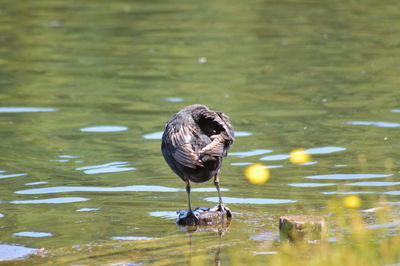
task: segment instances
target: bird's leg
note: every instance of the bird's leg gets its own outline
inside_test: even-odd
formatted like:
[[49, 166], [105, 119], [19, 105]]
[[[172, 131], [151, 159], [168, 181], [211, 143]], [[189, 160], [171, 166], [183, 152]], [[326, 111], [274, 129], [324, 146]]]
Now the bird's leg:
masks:
[[188, 212], [190, 213], [194, 213], [192, 212], [191, 203], [190, 194], [191, 188], [189, 180], [186, 180], [184, 181], [186, 185], [186, 190], [188, 198]]
[[219, 201], [219, 205], [222, 206], [223, 204], [221, 195], [220, 191], [220, 187], [219, 180], [218, 176], [215, 176], [214, 179], [214, 184], [216, 187], [218, 193]]
[[192, 210], [191, 205], [191, 200], [190, 193], [191, 189], [190, 182], [189, 180], [185, 180], [187, 196], [188, 196], [188, 210], [185, 216], [184, 217], [186, 220], [185, 224], [188, 225], [193, 226], [198, 225], [199, 221], [198, 219]]
[[220, 185], [218, 175], [214, 176], [214, 184], [216, 187], [218, 193], [219, 201], [218, 210], [222, 212], [226, 212], [226, 214], [229, 218], [230, 217], [232, 216], [231, 212], [228, 207], [225, 206], [222, 200], [220, 189]]

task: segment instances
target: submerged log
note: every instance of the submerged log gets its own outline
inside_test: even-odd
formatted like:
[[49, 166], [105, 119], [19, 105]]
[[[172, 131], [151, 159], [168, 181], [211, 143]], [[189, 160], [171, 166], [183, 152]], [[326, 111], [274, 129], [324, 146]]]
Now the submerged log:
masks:
[[178, 220], [175, 222], [179, 225], [184, 226], [209, 226], [225, 224], [229, 224], [232, 217], [231, 211], [226, 206], [224, 210], [220, 210], [217, 205], [216, 207], [210, 208], [203, 207], [199, 207], [193, 210], [194, 217], [189, 215], [187, 210], [181, 210], [177, 211], [179, 215]]
[[279, 225], [280, 233], [282, 239], [288, 239], [292, 241], [301, 240], [311, 241], [316, 240], [321, 240], [325, 237], [326, 233], [326, 225], [324, 217], [320, 216], [314, 216], [301, 215], [297, 216], [281, 216], [279, 221]]

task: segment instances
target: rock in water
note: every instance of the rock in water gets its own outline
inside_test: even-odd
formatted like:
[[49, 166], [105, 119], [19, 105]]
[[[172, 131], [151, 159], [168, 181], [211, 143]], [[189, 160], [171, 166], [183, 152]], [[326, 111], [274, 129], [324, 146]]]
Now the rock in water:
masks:
[[318, 216], [298, 215], [300, 216], [281, 216], [279, 222], [279, 226], [281, 238], [288, 239], [292, 241], [301, 240], [311, 241], [318, 240], [322, 240], [326, 233], [326, 225], [324, 217]]
[[189, 211], [185, 210], [178, 210], [177, 212], [179, 215], [177, 222], [178, 225], [187, 226], [209, 226], [222, 224], [226, 223], [226, 224], [230, 223], [232, 216], [231, 211], [225, 205], [225, 210], [220, 210], [218, 205], [212, 208], [203, 207], [199, 207], [193, 210], [193, 213], [195, 217], [187, 215]]

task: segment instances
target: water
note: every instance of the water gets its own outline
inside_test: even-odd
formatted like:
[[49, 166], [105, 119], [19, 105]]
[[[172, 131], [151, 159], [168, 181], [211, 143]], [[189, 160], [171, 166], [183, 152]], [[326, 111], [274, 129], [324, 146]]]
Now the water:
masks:
[[[234, 214], [234, 221], [222, 240], [231, 243], [242, 241], [269, 241], [277, 238], [277, 219], [282, 214], [319, 214], [329, 197], [357, 194], [363, 199], [363, 208], [372, 207], [383, 194], [395, 207], [399, 200], [399, 140], [400, 106], [399, 89], [400, 19], [397, 1], [368, 1], [361, 4], [347, 1], [320, 2], [286, 1], [125, 1], [34, 1], [23, 3], [5, 0], [0, 5], [0, 149], [0, 224], [2, 231], [0, 242], [0, 260], [22, 258], [42, 247], [48, 250], [115, 241], [138, 242], [161, 239], [165, 251], [157, 258], [144, 256], [142, 261], [165, 263], [169, 249], [187, 238], [187, 233], [175, 225], [176, 210], [186, 208], [184, 185], [169, 169], [160, 154], [160, 139], [165, 122], [174, 113], [188, 104], [201, 103], [230, 115], [237, 137], [230, 155], [225, 159], [221, 175], [223, 196]], [[271, 169], [270, 181], [262, 185], [250, 185], [243, 174], [244, 168], [253, 163], [263, 163]], [[193, 206], [214, 206], [217, 200], [212, 182], [193, 185]], [[312, 163], [297, 165], [289, 163], [289, 153], [296, 148], [302, 148], [312, 155]], [[217, 241], [214, 233], [197, 231], [193, 238], [201, 243]], [[179, 256], [171, 256], [170, 264], [181, 263]], [[271, 248], [259, 254], [275, 254]]]

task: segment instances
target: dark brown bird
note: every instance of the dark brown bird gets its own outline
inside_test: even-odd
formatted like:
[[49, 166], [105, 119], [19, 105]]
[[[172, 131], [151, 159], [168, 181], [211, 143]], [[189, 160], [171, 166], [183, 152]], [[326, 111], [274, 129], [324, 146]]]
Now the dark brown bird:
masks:
[[172, 170], [185, 182], [188, 199], [188, 216], [196, 218], [192, 211], [190, 199], [190, 181], [198, 183], [204, 182], [214, 178], [214, 183], [218, 191], [219, 203], [218, 209], [222, 211], [226, 210], [221, 197], [219, 181], [218, 175], [222, 164], [223, 157], [227, 157], [227, 152], [234, 140], [234, 133], [228, 117], [221, 112], [212, 111], [203, 105], [197, 104], [186, 107], [170, 118], [166, 124], [165, 130], [163, 134], [161, 148], [164, 158]]

